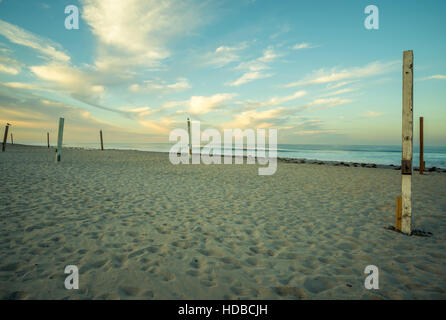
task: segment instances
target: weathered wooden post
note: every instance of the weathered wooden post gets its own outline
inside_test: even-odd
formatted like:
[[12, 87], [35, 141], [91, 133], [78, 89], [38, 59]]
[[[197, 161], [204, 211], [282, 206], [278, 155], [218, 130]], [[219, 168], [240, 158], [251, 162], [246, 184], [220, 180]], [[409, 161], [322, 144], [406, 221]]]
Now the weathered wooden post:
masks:
[[49, 134], [49, 132], [47, 132], [47, 145], [49, 149], [50, 147]]
[[13, 133], [11, 133], [11, 143], [13, 146], [14, 142], [13, 137]]
[[424, 155], [424, 132], [423, 134], [424, 121], [423, 117], [421, 117], [419, 118], [420, 124], [420, 148], [419, 153], [420, 157], [419, 172], [422, 176], [423, 173], [425, 168]]
[[103, 143], [103, 137], [102, 130], [100, 130], [100, 136], [101, 150], [104, 150]]
[[400, 196], [399, 195], [396, 199], [396, 211], [395, 222], [395, 226], [397, 230], [401, 231], [402, 219], [402, 197]]
[[6, 144], [7, 142], [8, 132], [10, 124], [8, 122], [5, 128], [3, 142], [2, 148], [2, 152], [5, 152]]
[[192, 154], [192, 146], [191, 131], [190, 120], [191, 119], [187, 118], [188, 131], [189, 141], [189, 156], [193, 155]]
[[401, 231], [406, 234], [410, 235], [412, 226], [412, 187], [411, 183], [412, 173], [413, 143], [413, 50], [403, 51], [403, 86], [402, 91], [403, 95], [402, 100], [402, 163], [401, 167], [402, 179], [402, 214]]
[[64, 119], [65, 118], [61, 118], [60, 117], [59, 122], [58, 136], [57, 145], [56, 162], [59, 162], [61, 159], [61, 154], [63, 138]]

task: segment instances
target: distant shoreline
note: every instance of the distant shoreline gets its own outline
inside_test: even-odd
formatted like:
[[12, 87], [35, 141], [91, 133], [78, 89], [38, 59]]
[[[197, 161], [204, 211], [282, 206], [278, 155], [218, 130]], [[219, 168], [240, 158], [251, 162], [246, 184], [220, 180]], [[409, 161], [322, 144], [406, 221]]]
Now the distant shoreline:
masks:
[[[400, 166], [371, 163], [344, 161], [321, 160], [317, 159], [295, 158], [289, 158], [277, 157], [278, 162], [286, 163], [303, 164], [315, 164], [320, 165], [339, 166], [352, 167], [375, 168], [390, 169], [395, 170], [399, 170], [402, 168]], [[170, 152], [164, 151], [153, 151], [147, 150], [127, 149], [107, 148], [103, 151], [133, 151], [140, 152], [159, 153], [163, 153], [167, 154]], [[7, 147], [14, 147], [18, 146], [36, 148], [43, 148], [47, 149], [49, 147], [42, 145], [36, 145], [16, 144], [12, 145], [9, 143], [7, 143]], [[101, 151], [99, 148], [75, 147], [68, 146], [63, 148], [74, 150], [97, 151]], [[425, 172], [433, 172], [446, 173], [446, 168], [436, 167], [426, 167]], [[419, 171], [419, 166], [413, 166], [413, 171]], [[56, 149], [56, 146], [50, 146], [50, 149]], [[247, 155], [242, 157], [246, 159]], [[233, 158], [235, 157], [233, 154]]]

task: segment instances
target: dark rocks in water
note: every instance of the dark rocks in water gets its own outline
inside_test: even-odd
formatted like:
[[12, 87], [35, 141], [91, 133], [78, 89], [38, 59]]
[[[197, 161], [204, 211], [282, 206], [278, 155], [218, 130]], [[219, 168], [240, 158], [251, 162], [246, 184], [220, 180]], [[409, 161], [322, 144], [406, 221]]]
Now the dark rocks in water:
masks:
[[364, 163], [359, 164], [362, 166], [360, 167], [366, 167], [366, 164]]
[[397, 166], [399, 167], [395, 167], [395, 170], [401, 170], [401, 166]]
[[428, 169], [428, 172], [435, 172], [437, 168], [436, 167], [432, 167]]

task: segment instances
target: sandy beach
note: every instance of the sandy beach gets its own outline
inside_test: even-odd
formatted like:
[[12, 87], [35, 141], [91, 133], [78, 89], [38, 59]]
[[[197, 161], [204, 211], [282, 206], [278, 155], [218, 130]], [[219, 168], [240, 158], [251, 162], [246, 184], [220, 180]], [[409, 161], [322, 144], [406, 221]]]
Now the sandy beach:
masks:
[[[395, 197], [401, 194], [401, 171], [382, 168], [352, 167], [280, 162], [273, 176], [258, 176], [257, 165], [171, 165], [167, 153], [112, 150], [63, 149], [61, 163], [55, 163], [55, 152], [44, 147], [8, 145], [6, 152], [0, 153], [0, 299], [446, 299], [446, 174], [437, 172], [413, 173], [414, 228], [432, 232], [432, 237], [406, 236], [386, 229], [395, 220]], [[364, 289], [364, 270], [367, 265], [376, 265], [379, 269], [379, 290]], [[64, 269], [68, 264], [79, 267], [79, 290], [66, 290]]]

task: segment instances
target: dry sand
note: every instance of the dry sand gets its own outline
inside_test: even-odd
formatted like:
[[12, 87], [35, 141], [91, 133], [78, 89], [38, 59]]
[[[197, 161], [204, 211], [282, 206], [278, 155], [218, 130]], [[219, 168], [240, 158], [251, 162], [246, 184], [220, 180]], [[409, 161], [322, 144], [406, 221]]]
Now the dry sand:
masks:
[[[64, 149], [61, 163], [55, 164], [55, 151], [42, 147], [7, 146], [6, 153], [0, 153], [0, 299], [382, 299], [446, 299], [446, 173], [413, 174], [415, 228], [433, 232], [433, 237], [409, 237], [383, 228], [394, 223], [395, 198], [400, 192], [400, 171], [377, 168], [355, 168], [279, 162], [277, 172], [271, 176], [258, 176], [257, 165], [171, 165], [168, 154], [117, 150], [96, 151]], [[80, 274], [79, 290], [66, 290], [64, 268], [68, 265], [78, 265]], [[379, 268], [379, 290], [364, 289], [365, 267], [371, 263]]]

